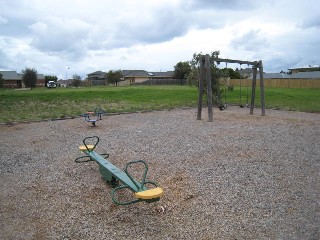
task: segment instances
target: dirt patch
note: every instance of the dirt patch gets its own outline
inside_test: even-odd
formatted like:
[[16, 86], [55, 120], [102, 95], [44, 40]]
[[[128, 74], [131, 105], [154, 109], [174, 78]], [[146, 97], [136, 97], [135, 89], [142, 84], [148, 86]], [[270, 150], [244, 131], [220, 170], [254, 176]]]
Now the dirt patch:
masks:
[[[166, 111], [107, 116], [94, 127], [79, 118], [62, 121], [53, 121], [22, 124], [0, 125], [0, 180], [2, 185], [0, 195], [0, 239], [128, 239], [128, 235], [135, 239], [316, 239], [319, 235], [319, 195], [320, 149], [319, 145], [320, 127], [319, 114], [267, 110], [266, 116], [250, 115], [248, 111], [234, 107], [230, 107], [225, 111], [214, 110], [214, 122], [208, 122], [205, 109], [202, 120], [196, 120], [196, 109]], [[78, 147], [86, 136], [99, 136], [100, 141], [96, 151], [100, 153], [109, 153], [111, 162], [122, 169], [128, 161], [141, 159], [147, 161], [149, 168], [147, 179], [157, 181], [166, 192], [159, 202], [147, 204], [141, 203], [125, 206], [116, 206], [111, 199], [111, 187], [102, 180], [96, 163], [92, 162], [77, 164], [73, 160], [81, 154]]]

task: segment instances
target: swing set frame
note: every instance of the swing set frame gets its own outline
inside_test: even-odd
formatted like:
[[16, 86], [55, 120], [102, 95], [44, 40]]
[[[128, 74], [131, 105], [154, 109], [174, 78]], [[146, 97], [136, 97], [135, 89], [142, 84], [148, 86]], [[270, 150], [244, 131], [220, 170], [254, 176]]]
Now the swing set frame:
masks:
[[260, 85], [261, 110], [261, 115], [265, 117], [265, 99], [264, 88], [263, 69], [263, 65], [262, 60], [256, 61], [247, 61], [230, 59], [218, 58], [210, 58], [209, 54], [201, 55], [200, 62], [200, 73], [199, 86], [198, 105], [198, 109], [197, 120], [201, 120], [202, 103], [202, 99], [204, 84], [205, 80], [207, 84], [208, 110], [209, 123], [213, 121], [212, 104], [211, 76], [211, 64], [224, 62], [225, 63], [237, 63], [241, 65], [246, 64], [252, 66], [253, 72], [252, 86], [251, 91], [251, 95], [250, 114], [253, 115], [255, 98], [256, 85], [258, 69], [259, 69]]

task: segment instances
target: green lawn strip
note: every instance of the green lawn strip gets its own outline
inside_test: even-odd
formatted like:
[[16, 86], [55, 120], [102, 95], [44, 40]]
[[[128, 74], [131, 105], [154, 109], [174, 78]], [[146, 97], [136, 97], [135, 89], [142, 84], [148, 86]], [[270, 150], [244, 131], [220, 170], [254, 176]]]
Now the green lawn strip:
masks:
[[168, 109], [183, 107], [194, 107], [197, 103], [197, 89], [184, 86], [168, 86], [158, 87], [140, 86], [138, 87], [108, 87], [70, 88], [66, 89], [64, 88], [50, 89], [42, 88], [25, 91], [18, 91], [14, 90], [6, 91], [0, 91], [0, 122], [5, 122], [41, 120], [69, 117], [74, 117], [78, 116], [82, 113], [89, 111], [93, 111], [96, 107], [100, 107], [110, 113], [132, 112]]
[[[198, 91], [196, 87], [182, 86], [139, 86], [117, 87], [106, 87], [65, 88], [48, 89], [46, 88], [36, 88], [32, 90], [0, 90], [0, 122], [15, 122], [41, 120], [47, 120], [59, 118], [76, 117], [85, 112], [89, 111], [93, 111], [96, 107], [100, 107], [110, 113], [116, 113], [159, 110], [189, 107], [197, 107]], [[290, 89], [266, 88], [265, 95], [266, 108], [311, 112], [320, 112], [320, 93], [319, 89]], [[240, 88], [234, 88], [234, 91], [226, 91], [222, 96], [224, 102], [225, 96], [228, 104], [239, 105], [240, 101]], [[250, 105], [251, 92], [251, 88], [242, 88], [242, 104], [246, 103], [248, 92], [248, 100]], [[261, 105], [260, 98], [260, 92], [257, 88], [256, 95], [255, 106], [259, 107]], [[206, 96], [204, 96], [203, 104], [206, 105]]]
[[[297, 89], [293, 88], [289, 89], [285, 88], [265, 88], [265, 102], [266, 108], [273, 109], [277, 109], [297, 111], [308, 112], [320, 112], [320, 89]], [[227, 91], [226, 95], [227, 97], [227, 103], [235, 105], [239, 105], [240, 101], [240, 88], [236, 88], [232, 91]], [[255, 106], [258, 107], [262, 106], [261, 105], [260, 91], [257, 87], [255, 95]], [[242, 104], [245, 104], [247, 101], [247, 93], [246, 88], [242, 88]], [[251, 99], [251, 87], [248, 90], [248, 102], [250, 105]]]

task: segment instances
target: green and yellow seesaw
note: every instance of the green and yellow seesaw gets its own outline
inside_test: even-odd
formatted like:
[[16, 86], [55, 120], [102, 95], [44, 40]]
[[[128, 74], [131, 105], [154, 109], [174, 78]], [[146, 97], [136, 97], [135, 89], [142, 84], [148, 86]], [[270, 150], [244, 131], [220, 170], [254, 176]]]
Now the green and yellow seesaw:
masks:
[[[95, 151], [94, 151], [99, 141], [99, 137], [95, 136], [90, 137], [86, 137], [83, 141], [83, 145], [79, 147], [80, 151], [84, 153], [87, 156], [82, 156], [75, 159], [75, 163], [81, 163], [86, 162], [93, 161], [97, 162], [99, 166], [99, 170], [101, 174], [103, 179], [114, 188], [111, 193], [113, 202], [119, 205], [127, 205], [135, 203], [142, 201], [148, 202], [152, 202], [159, 201], [161, 196], [163, 195], [163, 189], [159, 187], [157, 183], [153, 181], [146, 181], [146, 176], [148, 171], [148, 167], [146, 161], [140, 160], [132, 161], [126, 164], [126, 165], [123, 171], [108, 161], [109, 154], [99, 154]], [[144, 164], [144, 171], [140, 182], [136, 180], [130, 175], [128, 171], [128, 167], [134, 164]], [[131, 201], [125, 202], [120, 202], [117, 197], [117, 191], [122, 189], [127, 189], [131, 190], [134, 194], [135, 199]], [[148, 185], [154, 186], [154, 188], [148, 189], [147, 186]], [[118, 186], [119, 181], [123, 185]]]

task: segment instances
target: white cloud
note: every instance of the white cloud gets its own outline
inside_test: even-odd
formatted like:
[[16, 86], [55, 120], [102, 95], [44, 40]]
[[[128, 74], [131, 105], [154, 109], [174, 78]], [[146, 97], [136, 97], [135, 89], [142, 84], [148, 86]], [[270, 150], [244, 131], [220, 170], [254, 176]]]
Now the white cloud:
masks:
[[135, 1], [123, 0], [114, 1], [86, 0], [43, 0], [0, 1], [0, 9], [5, 9], [0, 17], [0, 57], [1, 63], [0, 68], [19, 71], [26, 66], [35, 67], [40, 73], [66, 76], [66, 66], [70, 66], [70, 75], [76, 73], [83, 76], [91, 71], [117, 69], [143, 69], [151, 71], [172, 70], [176, 62], [191, 60], [193, 53], [198, 52], [209, 53], [214, 50], [220, 50], [222, 57], [249, 60], [264, 60], [265, 71], [280, 71], [290, 67], [320, 63], [320, 59], [315, 53], [319, 52], [318, 40], [320, 20], [317, 1], [310, 0], [308, 4], [302, 4], [297, 0], [274, 0], [262, 2], [250, 0], [211, 1], [207, 0], [155, 0], [151, 1], [139, 0]]
[[0, 17], [0, 25], [5, 24], [9, 21], [7, 19], [2, 17], [1, 15]]

